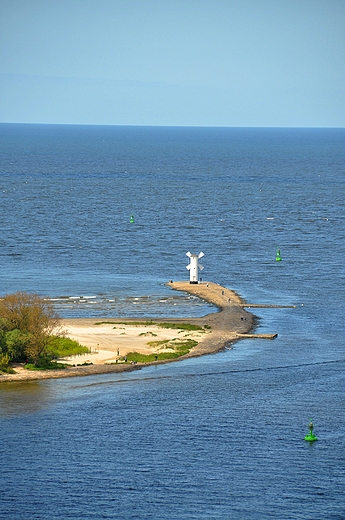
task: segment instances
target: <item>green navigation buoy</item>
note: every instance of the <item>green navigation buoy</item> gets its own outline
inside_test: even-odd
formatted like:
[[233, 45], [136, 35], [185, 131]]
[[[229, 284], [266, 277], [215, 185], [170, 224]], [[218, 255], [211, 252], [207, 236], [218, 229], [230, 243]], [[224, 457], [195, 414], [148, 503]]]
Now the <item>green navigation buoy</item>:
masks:
[[305, 436], [304, 440], [306, 441], [313, 442], [318, 440], [318, 438], [313, 434], [313, 430], [314, 426], [312, 421], [311, 418], [308, 426], [309, 428], [309, 433]]
[[134, 223], [134, 217], [133, 213], [130, 217], [130, 222], [131, 224]]
[[282, 260], [280, 250], [281, 249], [277, 248], [276, 259], [276, 261], [280, 261]]

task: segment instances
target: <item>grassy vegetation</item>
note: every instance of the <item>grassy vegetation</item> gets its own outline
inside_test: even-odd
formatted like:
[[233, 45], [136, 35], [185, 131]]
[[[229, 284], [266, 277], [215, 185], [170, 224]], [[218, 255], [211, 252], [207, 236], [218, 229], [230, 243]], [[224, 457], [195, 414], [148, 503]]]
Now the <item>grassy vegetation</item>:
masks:
[[102, 321], [100, 322], [95, 322], [94, 325], [112, 324], [119, 324], [119, 322], [107, 321]]
[[54, 358], [59, 358], [63, 357], [83, 354], [89, 352], [89, 349], [76, 341], [66, 337], [62, 337], [52, 336], [49, 342], [47, 349], [48, 354]]
[[165, 323], [161, 323], [157, 324], [159, 327], [167, 329], [177, 329], [187, 331], [204, 331], [203, 327], [196, 325], [188, 323], [175, 323], [163, 322]]
[[95, 325], [110, 324], [119, 325], [144, 326], [152, 325], [155, 326], [168, 329], [177, 329], [187, 331], [204, 331], [204, 329], [209, 329], [211, 328], [208, 324], [203, 327], [197, 325], [189, 323], [181, 323], [159, 322], [155, 322], [150, 320], [148, 321], [134, 321], [116, 322], [106, 321], [100, 322], [96, 322]]
[[94, 325], [108, 325], [106, 324], [113, 325], [127, 325], [140, 326], [153, 325], [157, 325], [151, 320], [147, 320], [149, 321], [142, 321], [144, 322], [138, 321], [115, 321], [117, 322], [111, 321], [107, 321], [95, 322]]
[[168, 348], [166, 347], [175, 348], [171, 346], [170, 345], [171, 342], [176, 341], [175, 337], [174, 339], [170, 340], [168, 339], [164, 340], [152, 341], [148, 342], [147, 345], [157, 348]]
[[48, 358], [44, 359], [42, 358], [35, 364], [31, 363], [27, 363], [25, 366], [26, 369], [34, 371], [41, 370], [48, 370], [65, 369], [67, 365], [65, 364], [55, 362]]
[[[194, 340], [189, 340], [181, 341], [176, 339], [174, 340], [166, 340], [150, 342], [149, 345], [156, 347], [158, 352], [147, 355], [141, 354], [137, 352], [132, 352], [128, 353], [126, 357], [128, 362], [135, 362], [144, 363], [151, 362], [159, 360], [163, 360], [174, 359], [178, 358], [189, 353], [190, 349], [197, 345], [199, 343]], [[159, 348], [163, 348], [161, 347], [172, 349], [169, 351], [159, 352]]]
[[[130, 352], [122, 359], [126, 362], [135, 363], [146, 363], [161, 360], [175, 359], [188, 354], [190, 350], [198, 344], [198, 342], [192, 339], [187, 339], [173, 338], [175, 339], [148, 342], [148, 345], [156, 349], [156, 352], [147, 355], [136, 352]], [[206, 325], [203, 327], [195, 324], [179, 322], [157, 322], [150, 320], [145, 321], [118, 321], [114, 322], [110, 321], [104, 321], [95, 323], [95, 325], [110, 324], [118, 326], [120, 325], [137, 326], [155, 326], [166, 329], [173, 329], [179, 332], [185, 331], [196, 332], [194, 331], [204, 332], [212, 327]], [[156, 336], [156, 334], [150, 331], [138, 334], [141, 336]]]

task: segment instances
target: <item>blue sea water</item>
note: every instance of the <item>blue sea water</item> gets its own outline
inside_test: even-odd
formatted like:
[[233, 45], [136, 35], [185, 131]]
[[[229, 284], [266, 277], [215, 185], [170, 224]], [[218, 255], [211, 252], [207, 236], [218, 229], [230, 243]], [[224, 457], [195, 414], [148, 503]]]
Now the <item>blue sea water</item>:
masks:
[[[0, 295], [20, 290], [35, 292], [52, 300], [63, 317], [170, 316], [201, 316], [216, 309], [206, 303], [165, 287], [166, 281], [188, 279], [186, 251], [204, 252], [202, 277], [235, 290], [249, 303], [296, 305], [287, 309], [251, 309], [259, 318], [257, 332], [278, 332], [277, 340], [244, 340], [215, 355], [143, 369], [132, 373], [23, 383], [9, 383], [0, 385], [1, 478], [0, 518], [12, 519], [219, 519], [345, 519], [345, 431], [344, 266], [345, 129], [280, 129], [118, 127], [22, 125], [0, 124], [0, 193], [1, 215], [0, 256]], [[310, 417], [319, 440], [312, 445], [304, 441]], [[280, 248], [283, 262], [275, 262], [276, 248]]]

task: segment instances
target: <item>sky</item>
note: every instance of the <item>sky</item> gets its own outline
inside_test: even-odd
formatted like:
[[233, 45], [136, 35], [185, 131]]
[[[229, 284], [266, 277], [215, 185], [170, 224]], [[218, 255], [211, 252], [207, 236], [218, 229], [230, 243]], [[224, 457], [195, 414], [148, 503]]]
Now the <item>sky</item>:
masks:
[[0, 0], [0, 122], [66, 124], [256, 127], [345, 127], [345, 0]]

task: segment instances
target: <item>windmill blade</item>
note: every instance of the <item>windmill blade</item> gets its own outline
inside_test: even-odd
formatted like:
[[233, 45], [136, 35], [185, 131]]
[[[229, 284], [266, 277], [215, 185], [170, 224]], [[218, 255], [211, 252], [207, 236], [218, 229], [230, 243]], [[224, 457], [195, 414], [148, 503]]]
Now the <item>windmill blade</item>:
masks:
[[202, 270], [204, 269], [204, 265], [203, 267], [200, 263], [199, 265], [199, 269]]
[[203, 251], [202, 253], [201, 251], [198, 256], [199, 259], [203, 257], [204, 255]]
[[191, 257], [192, 256], [189, 250], [186, 254], [186, 256]]

